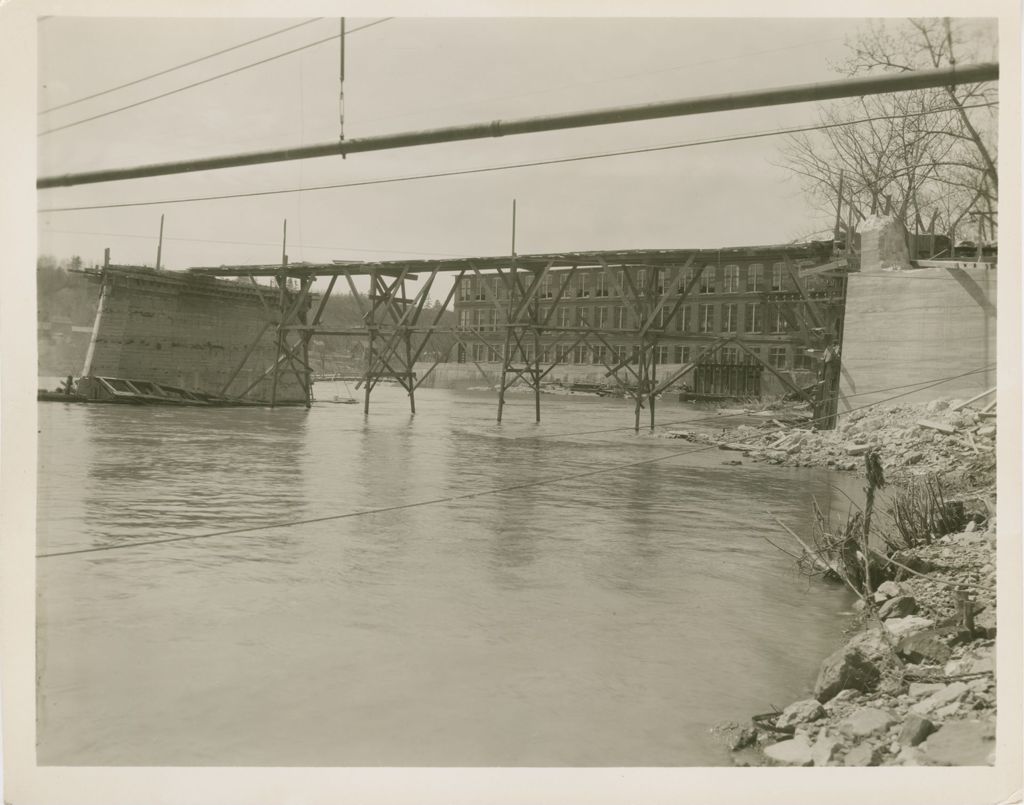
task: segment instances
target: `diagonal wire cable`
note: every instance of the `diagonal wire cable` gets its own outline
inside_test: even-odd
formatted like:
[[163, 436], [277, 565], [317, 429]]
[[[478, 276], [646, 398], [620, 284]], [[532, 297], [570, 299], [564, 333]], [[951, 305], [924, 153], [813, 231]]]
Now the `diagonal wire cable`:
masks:
[[[39, 137], [86, 123], [128, 110], [233, 75], [252, 68], [340, 38], [341, 34], [336, 34], [266, 58], [154, 96], [66, 124], [47, 129], [37, 133]], [[346, 31], [345, 36], [386, 22], [395, 18], [387, 17]]]
[[229, 47], [130, 81], [125, 83], [41, 110], [37, 114], [42, 115], [133, 86], [146, 81], [233, 51], [282, 34], [323, 19], [317, 17], [266, 34]]

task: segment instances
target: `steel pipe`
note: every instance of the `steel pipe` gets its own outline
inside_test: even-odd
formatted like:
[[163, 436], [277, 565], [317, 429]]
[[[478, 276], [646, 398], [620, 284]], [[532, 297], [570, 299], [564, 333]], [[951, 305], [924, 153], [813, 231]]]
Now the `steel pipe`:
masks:
[[998, 80], [998, 63], [982, 63], [957, 67], [905, 72], [675, 100], [655, 103], [605, 108], [581, 112], [447, 127], [344, 140], [303, 147], [281, 149], [44, 177], [37, 179], [37, 189], [105, 182], [270, 163], [403, 148], [424, 145], [611, 124], [807, 102]]

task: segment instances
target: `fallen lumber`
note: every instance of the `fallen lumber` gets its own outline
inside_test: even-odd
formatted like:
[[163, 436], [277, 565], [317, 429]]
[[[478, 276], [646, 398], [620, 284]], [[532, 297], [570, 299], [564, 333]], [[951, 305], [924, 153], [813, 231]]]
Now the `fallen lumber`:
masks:
[[947, 434], [955, 434], [958, 429], [953, 426], [944, 423], [931, 420], [918, 420], [915, 424], [919, 427], [931, 429]]

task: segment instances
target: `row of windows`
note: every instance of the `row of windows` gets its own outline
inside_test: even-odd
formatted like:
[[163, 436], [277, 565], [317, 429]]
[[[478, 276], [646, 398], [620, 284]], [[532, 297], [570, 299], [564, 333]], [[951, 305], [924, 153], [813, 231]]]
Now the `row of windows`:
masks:
[[[622, 298], [619, 287], [629, 296], [631, 288], [641, 294], [653, 289], [659, 295], [664, 293], [667, 287], [676, 287], [678, 293], [682, 293], [696, 277], [698, 268], [631, 269], [628, 273], [622, 268], [576, 274], [567, 281], [568, 271], [548, 273], [541, 281], [537, 296], [542, 299], [561, 298], [605, 298], [611, 296]], [[755, 263], [744, 266], [732, 264], [721, 267], [708, 264], [701, 273], [697, 292], [705, 294], [794, 290], [784, 262], [776, 262], [766, 269], [765, 264]], [[463, 277], [459, 282], [458, 300], [463, 301], [478, 301], [507, 299], [510, 277], [496, 275], [483, 277]], [[803, 280], [808, 290], [819, 291], [836, 287], [833, 278], [812, 276]], [[515, 295], [522, 296], [530, 284], [521, 282], [522, 291]]]
[[[652, 325], [654, 329], [664, 331], [711, 333], [764, 333], [781, 334], [791, 331], [783, 314], [784, 306], [757, 302], [682, 305], [676, 312], [664, 306], [657, 314]], [[610, 306], [590, 307], [566, 305], [557, 308], [556, 315], [549, 320], [550, 308], [541, 305], [538, 320], [553, 327], [593, 326], [599, 329], [636, 330], [641, 326], [636, 316], [624, 306]], [[483, 331], [495, 331], [502, 319], [495, 307], [459, 310], [458, 326], [465, 329], [475, 329]]]
[[[635, 345], [591, 346], [556, 345], [541, 346], [540, 361], [545, 364], [556, 363], [611, 366], [628, 362], [635, 363], [639, 356], [639, 347]], [[656, 364], [687, 364], [699, 354], [699, 348], [686, 345], [660, 345], [653, 350]], [[504, 345], [472, 344], [468, 354], [465, 348], [461, 349], [459, 359], [463, 363], [466, 359], [478, 362], [499, 362], [503, 361]], [[716, 362], [736, 364], [752, 364], [756, 362], [752, 356], [738, 347], [721, 347], [716, 357]], [[765, 359], [770, 366], [782, 369], [788, 368], [789, 348], [785, 346], [770, 346]], [[514, 347], [512, 362], [533, 363], [537, 358], [532, 344], [520, 348]], [[793, 354], [793, 369], [813, 369], [813, 360], [798, 349]], [[749, 347], [751, 352], [761, 355], [761, 347]]]

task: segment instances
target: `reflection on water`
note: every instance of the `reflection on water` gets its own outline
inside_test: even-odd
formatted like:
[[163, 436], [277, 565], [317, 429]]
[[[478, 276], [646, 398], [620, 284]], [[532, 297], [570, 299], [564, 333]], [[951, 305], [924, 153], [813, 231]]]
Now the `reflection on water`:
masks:
[[[809, 525], [812, 499], [829, 501], [828, 477], [801, 471], [754, 466], [723, 467], [717, 450], [465, 499], [244, 533], [42, 560], [39, 564], [39, 761], [67, 765], [711, 765], [725, 760], [706, 732], [715, 721], [745, 718], [803, 694], [838, 636], [848, 600], [840, 590], [803, 580], [762, 536], [776, 537], [767, 509], [800, 528]], [[543, 424], [532, 424], [532, 401], [513, 399], [502, 425], [495, 425], [493, 397], [435, 390], [424, 393], [414, 419], [396, 389], [380, 388], [368, 419], [354, 405], [268, 411], [40, 405], [39, 550], [43, 553], [352, 513], [528, 484], [689, 450], [692, 446], [623, 431], [574, 437], [559, 434], [629, 425], [629, 412], [622, 402], [583, 398], [546, 399]], [[670, 416], [700, 415], [679, 407]]]

